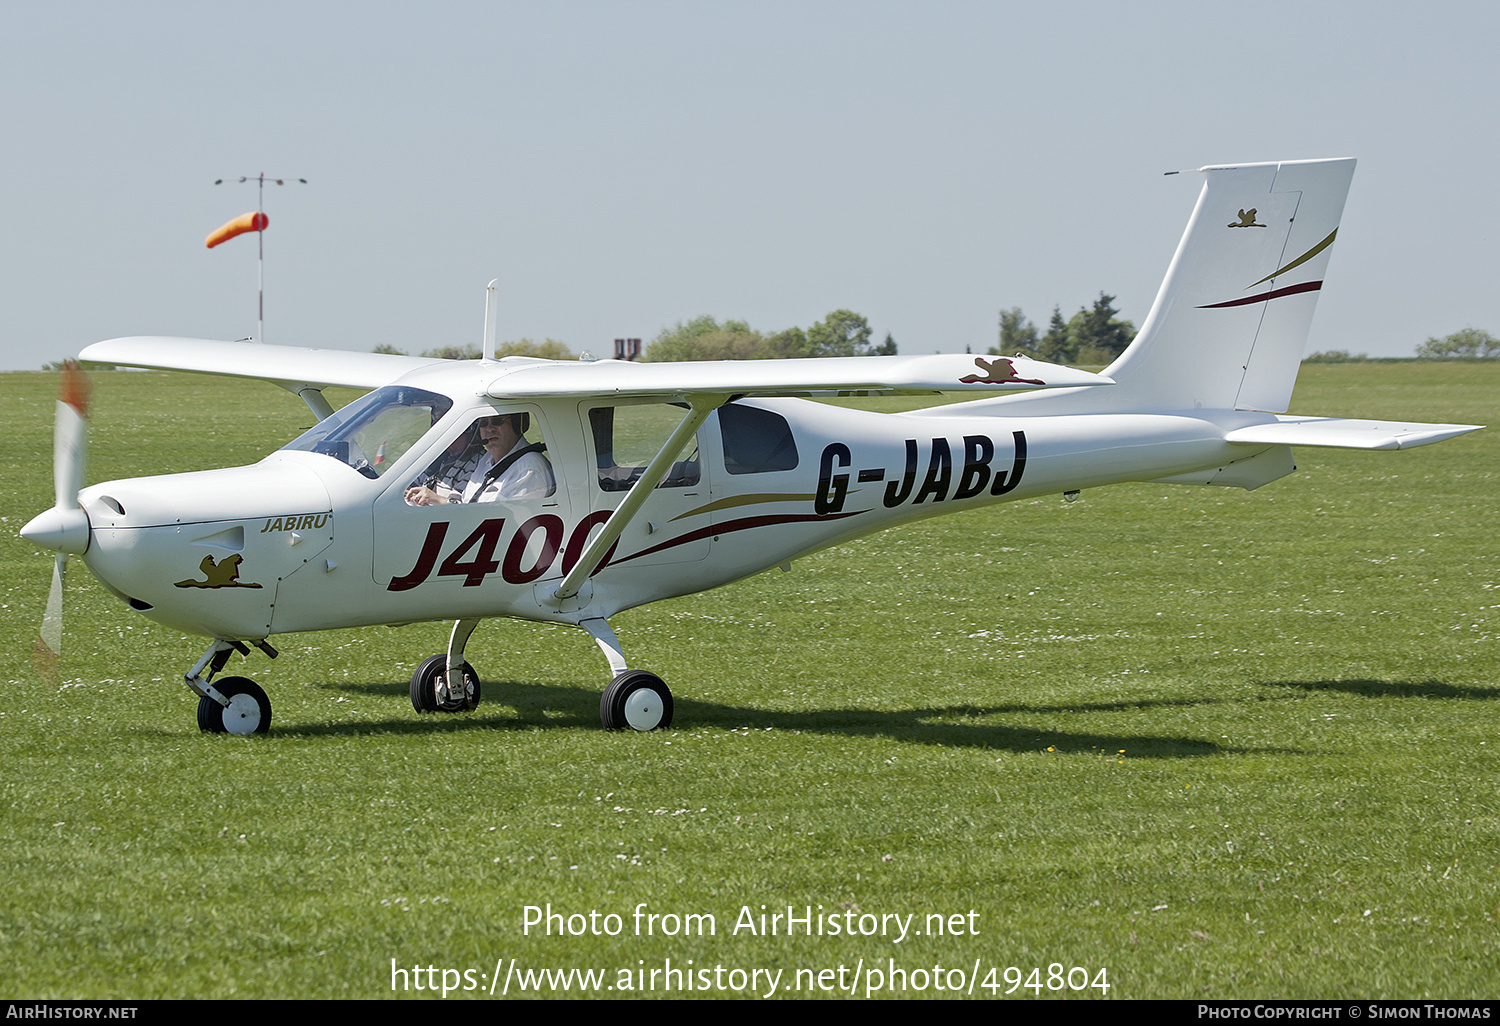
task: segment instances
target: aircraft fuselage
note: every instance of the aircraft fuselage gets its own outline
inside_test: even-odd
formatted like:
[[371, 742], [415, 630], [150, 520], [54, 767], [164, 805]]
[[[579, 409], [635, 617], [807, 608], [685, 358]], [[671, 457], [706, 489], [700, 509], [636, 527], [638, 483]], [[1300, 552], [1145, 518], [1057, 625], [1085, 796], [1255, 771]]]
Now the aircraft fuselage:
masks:
[[[919, 415], [866, 413], [795, 398], [742, 402], [784, 422], [795, 448], [767, 469], [737, 467], [719, 415], [706, 420], [681, 466], [695, 465], [696, 480], [662, 482], [576, 596], [558, 600], [556, 587], [626, 492], [604, 489], [592, 470], [604, 461], [589, 428], [591, 411], [604, 401], [461, 402], [406, 454], [374, 479], [324, 454], [282, 450], [249, 467], [96, 484], [80, 495], [94, 531], [85, 559], [96, 575], [146, 616], [187, 631], [222, 638], [254, 639], [282, 633], [386, 623], [505, 616], [576, 624], [652, 601], [728, 583], [849, 538], [942, 513], [1125, 481], [1214, 472], [1268, 452], [1224, 442], [1225, 430], [1266, 415], [1213, 411], [1008, 418], [982, 403], [940, 407]], [[419, 507], [406, 504], [402, 493], [472, 417], [498, 409], [528, 412], [546, 441], [558, 488], [546, 498]]]

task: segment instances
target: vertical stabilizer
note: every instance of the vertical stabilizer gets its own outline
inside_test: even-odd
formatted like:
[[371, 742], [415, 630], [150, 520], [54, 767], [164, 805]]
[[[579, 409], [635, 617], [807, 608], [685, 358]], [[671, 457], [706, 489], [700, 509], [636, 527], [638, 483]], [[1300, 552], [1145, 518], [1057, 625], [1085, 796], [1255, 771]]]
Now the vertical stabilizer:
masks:
[[1151, 310], [1133, 344], [1103, 373], [1119, 382], [1106, 398], [1118, 409], [1225, 408], [1286, 412], [1355, 165], [1353, 158], [1201, 168], [1207, 181]]

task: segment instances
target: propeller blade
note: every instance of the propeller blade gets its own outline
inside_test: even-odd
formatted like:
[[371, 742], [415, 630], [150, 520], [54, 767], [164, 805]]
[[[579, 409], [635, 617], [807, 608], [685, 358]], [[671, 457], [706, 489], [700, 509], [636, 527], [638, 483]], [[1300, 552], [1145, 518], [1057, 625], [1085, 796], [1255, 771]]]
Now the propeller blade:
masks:
[[47, 603], [31, 659], [33, 667], [44, 680], [55, 684], [61, 677], [63, 591], [69, 550], [82, 551], [87, 547], [88, 527], [86, 514], [79, 508], [78, 495], [82, 486], [87, 448], [87, 424], [91, 385], [87, 376], [76, 362], [69, 360], [64, 363], [56, 412], [54, 440], [54, 508], [36, 518], [22, 530], [23, 536], [57, 549]]
[[70, 509], [77, 507], [77, 496], [82, 484], [87, 446], [87, 423], [91, 386], [89, 378], [75, 361], [64, 362], [56, 413], [54, 443], [54, 469], [55, 503], [58, 508]]
[[61, 673], [62, 605], [65, 573], [68, 555], [59, 551], [55, 559], [52, 580], [44, 615], [31, 657], [33, 668], [46, 683], [55, 684], [60, 681]]

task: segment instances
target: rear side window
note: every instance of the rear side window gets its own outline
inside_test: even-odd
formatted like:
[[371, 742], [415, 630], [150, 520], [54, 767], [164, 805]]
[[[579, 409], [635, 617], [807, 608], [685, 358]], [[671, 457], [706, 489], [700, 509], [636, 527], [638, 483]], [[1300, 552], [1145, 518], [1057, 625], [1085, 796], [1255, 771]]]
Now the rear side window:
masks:
[[731, 474], [739, 475], [793, 470], [798, 464], [798, 456], [794, 439], [787, 421], [778, 414], [762, 409], [731, 403], [718, 409], [726, 469]]
[[[588, 412], [597, 457], [598, 485], [602, 491], [629, 491], [688, 411], [686, 404], [646, 403], [594, 408]], [[695, 486], [701, 481], [696, 435], [685, 443], [682, 451], [676, 454], [674, 463], [656, 487], [665, 488]]]

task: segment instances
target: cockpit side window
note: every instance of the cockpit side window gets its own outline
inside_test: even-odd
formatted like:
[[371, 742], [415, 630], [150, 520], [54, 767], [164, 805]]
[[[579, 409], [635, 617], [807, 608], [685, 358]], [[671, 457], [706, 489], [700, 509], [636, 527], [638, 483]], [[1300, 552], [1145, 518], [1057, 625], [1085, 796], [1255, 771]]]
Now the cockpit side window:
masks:
[[409, 505], [441, 505], [473, 502], [518, 501], [546, 498], [556, 493], [556, 482], [541, 434], [529, 411], [488, 411], [474, 419], [403, 493]]

